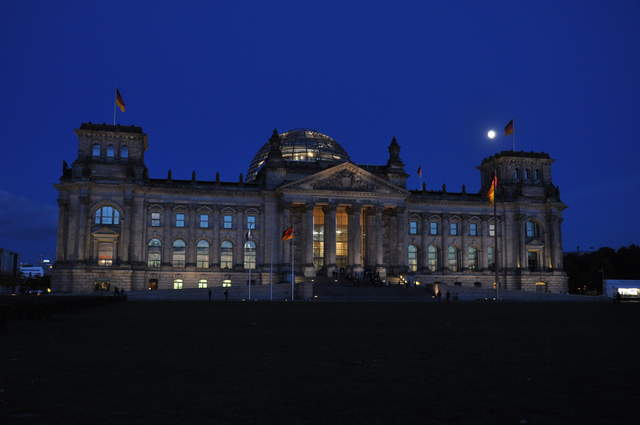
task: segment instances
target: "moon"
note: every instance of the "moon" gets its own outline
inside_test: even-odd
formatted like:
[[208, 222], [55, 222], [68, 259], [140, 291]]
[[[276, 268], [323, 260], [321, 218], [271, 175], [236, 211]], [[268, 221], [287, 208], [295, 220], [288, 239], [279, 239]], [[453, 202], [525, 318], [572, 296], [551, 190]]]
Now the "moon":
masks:
[[496, 136], [496, 132], [493, 130], [489, 130], [487, 133], [487, 137], [490, 139], [494, 139]]

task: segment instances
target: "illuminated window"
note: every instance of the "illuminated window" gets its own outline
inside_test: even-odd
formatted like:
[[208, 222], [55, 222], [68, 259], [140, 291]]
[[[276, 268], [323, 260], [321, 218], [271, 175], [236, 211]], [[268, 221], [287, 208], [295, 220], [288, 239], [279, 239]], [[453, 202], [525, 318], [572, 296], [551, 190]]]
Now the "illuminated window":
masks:
[[178, 227], [184, 227], [185, 225], [185, 214], [183, 213], [176, 213], [175, 216], [175, 226]]
[[315, 268], [318, 269], [322, 268], [324, 265], [324, 213], [320, 207], [315, 207], [313, 213], [313, 260]]
[[207, 288], [208, 284], [206, 279], [200, 279], [198, 282], [198, 288]]
[[113, 262], [113, 242], [98, 242], [98, 265], [103, 266], [111, 266]]
[[495, 224], [489, 224], [489, 236], [493, 237], [494, 235], [495, 237], [495, 230], [496, 232]]
[[478, 234], [478, 227], [477, 223], [470, 223], [469, 226], [469, 236], [477, 236]]
[[227, 241], [223, 241], [220, 246], [220, 265], [221, 269], [233, 269], [233, 246], [231, 242]]
[[115, 150], [113, 145], [108, 145], [107, 150], [107, 157], [110, 158], [114, 158], [115, 154]]
[[245, 218], [247, 218], [247, 230], [255, 230], [256, 228], [256, 216], [254, 215], [249, 215]]
[[110, 289], [110, 283], [109, 281], [105, 281], [101, 280], [99, 281], [95, 281], [94, 286], [94, 290], [97, 291], [107, 291], [107, 293]]
[[458, 235], [458, 223], [450, 223], [449, 235], [456, 236]]
[[120, 157], [123, 159], [127, 159], [129, 155], [128, 151], [128, 147], [126, 145], [122, 145], [120, 149]]
[[223, 218], [223, 228], [226, 229], [232, 229], [233, 227], [233, 216], [231, 215], [224, 215]]
[[547, 288], [548, 288], [547, 284], [544, 282], [536, 282], [535, 285], [536, 292], [547, 292]]
[[151, 215], [151, 226], [154, 227], [159, 227], [161, 224], [161, 216], [159, 212], [152, 212]]
[[92, 156], [98, 158], [96, 157], [100, 157], [101, 153], [101, 145], [99, 144], [94, 144], [92, 148]]
[[434, 272], [438, 270], [438, 250], [435, 246], [430, 246], [429, 245], [427, 255], [428, 253], [428, 266], [431, 271]]
[[418, 222], [415, 220], [410, 220], [409, 223], [409, 234], [414, 235], [418, 234]]
[[409, 245], [408, 248], [408, 266], [410, 271], [415, 272], [417, 271], [418, 265], [418, 258], [417, 260], [418, 252], [417, 247], [413, 245]]
[[152, 268], [156, 268], [160, 267], [161, 263], [161, 244], [160, 240], [156, 239], [151, 239], [148, 244], [148, 267]]
[[231, 287], [232, 285], [232, 283], [230, 279], [224, 279], [222, 282], [222, 287]]
[[457, 272], [458, 270], [458, 251], [455, 247], [449, 246], [447, 252], [447, 266], [449, 270], [453, 272]]
[[110, 206], [105, 206], [96, 210], [95, 217], [95, 224], [102, 224], [109, 225], [113, 224], [117, 225], [120, 224], [120, 214], [118, 210]]
[[209, 226], [209, 215], [207, 214], [200, 214], [199, 219], [199, 227], [202, 228], [208, 228]]
[[196, 264], [197, 268], [209, 268], [209, 243], [205, 240], [201, 240], [197, 243], [196, 254]]
[[469, 247], [467, 253], [467, 267], [471, 270], [477, 270], [478, 268], [478, 251], [477, 249], [473, 247]]
[[438, 227], [439, 227], [437, 222], [430, 222], [430, 235], [438, 235], [439, 231]]
[[251, 241], [247, 241], [244, 245], [244, 269], [256, 269], [256, 246], [255, 242]]
[[186, 245], [184, 241], [180, 239], [174, 240], [173, 246], [172, 263], [173, 267], [185, 267], [185, 261]]
[[174, 279], [173, 284], [173, 289], [178, 290], [184, 289], [183, 288], [183, 279]]
[[531, 238], [540, 236], [539, 235], [539, 231], [538, 227], [536, 223], [532, 221], [527, 221], [526, 224], [526, 233], [527, 237]]

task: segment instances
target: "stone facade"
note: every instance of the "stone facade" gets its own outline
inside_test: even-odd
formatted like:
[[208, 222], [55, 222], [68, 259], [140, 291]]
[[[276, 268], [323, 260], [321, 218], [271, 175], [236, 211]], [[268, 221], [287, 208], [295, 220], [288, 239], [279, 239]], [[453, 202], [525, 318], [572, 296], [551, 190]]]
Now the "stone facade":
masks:
[[[445, 190], [406, 190], [406, 175], [396, 139], [392, 140], [386, 165], [353, 164], [342, 147], [328, 136], [309, 130], [294, 130], [280, 134], [275, 131], [251, 164], [248, 181], [223, 182], [218, 175], [211, 180], [174, 180], [170, 171], [165, 179], [149, 178], [144, 160], [148, 137], [139, 127], [85, 124], [76, 131], [79, 142], [78, 156], [70, 168], [65, 162], [58, 188], [59, 217], [56, 266], [52, 284], [58, 291], [85, 292], [116, 286], [125, 290], [162, 289], [246, 284], [251, 268], [251, 280], [257, 285], [290, 280], [292, 263], [297, 283], [341, 275], [368, 276], [394, 281], [408, 278], [425, 283], [491, 288], [496, 278], [492, 258], [496, 258], [500, 288], [528, 291], [567, 292], [567, 278], [563, 271], [561, 229], [563, 205], [551, 176], [552, 159], [547, 154], [504, 151], [480, 163], [481, 187], [479, 193], [451, 192]], [[500, 180], [495, 215], [486, 195], [494, 172]], [[283, 241], [280, 236], [287, 227], [293, 227], [295, 239]]]

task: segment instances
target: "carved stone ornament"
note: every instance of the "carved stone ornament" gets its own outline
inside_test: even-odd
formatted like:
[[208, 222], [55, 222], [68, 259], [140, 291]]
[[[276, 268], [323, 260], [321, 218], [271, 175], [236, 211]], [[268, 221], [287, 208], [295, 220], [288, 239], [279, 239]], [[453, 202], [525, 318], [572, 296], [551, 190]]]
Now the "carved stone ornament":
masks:
[[376, 191], [376, 186], [371, 182], [366, 180], [359, 175], [347, 170], [341, 170], [341, 171], [325, 179], [316, 182], [312, 184], [312, 188], [318, 190], [340, 190], [363, 191]]

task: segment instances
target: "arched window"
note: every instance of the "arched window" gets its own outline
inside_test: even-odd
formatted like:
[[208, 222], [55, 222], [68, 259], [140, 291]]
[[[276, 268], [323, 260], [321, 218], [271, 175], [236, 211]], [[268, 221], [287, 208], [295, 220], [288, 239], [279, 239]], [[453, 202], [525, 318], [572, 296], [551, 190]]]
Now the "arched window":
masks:
[[449, 270], [453, 272], [457, 272], [458, 270], [458, 251], [456, 247], [450, 246], [447, 251], [447, 266]]
[[417, 256], [417, 250], [416, 246], [412, 245], [409, 245], [407, 250], [408, 256], [408, 263], [409, 271], [414, 272], [416, 272], [418, 267]]
[[221, 269], [233, 269], [233, 244], [228, 241], [223, 241], [220, 246], [220, 265]]
[[196, 260], [196, 264], [197, 268], [209, 268], [209, 243], [205, 240], [200, 240], [197, 244]]
[[96, 158], [101, 156], [101, 145], [99, 144], [94, 144], [92, 147], [92, 156]]
[[108, 145], [107, 150], [107, 157], [110, 158], [114, 158], [115, 154], [115, 150], [113, 145]]
[[428, 266], [431, 271], [434, 272], [438, 270], [438, 252], [437, 248], [433, 246], [429, 246], [428, 249]]
[[467, 267], [471, 270], [477, 270], [478, 268], [478, 251], [477, 249], [473, 247], [469, 247], [468, 249], [467, 256]]
[[104, 206], [95, 211], [95, 224], [109, 224], [107, 225], [114, 224], [116, 225], [120, 224], [120, 214], [118, 210], [110, 206]]
[[120, 157], [123, 159], [127, 159], [128, 157], [128, 148], [126, 145], [122, 145], [120, 148]]
[[186, 245], [184, 241], [180, 239], [178, 239], [173, 242], [172, 263], [173, 267], [185, 267], [185, 261]]
[[256, 269], [256, 246], [255, 242], [251, 241], [247, 241], [244, 245], [244, 269]]
[[537, 223], [534, 222], [530, 220], [526, 222], [526, 233], [527, 237], [531, 238], [540, 236], [539, 235], [539, 229]]
[[160, 267], [161, 263], [161, 243], [159, 239], [151, 239], [148, 244], [148, 267], [153, 268]]

